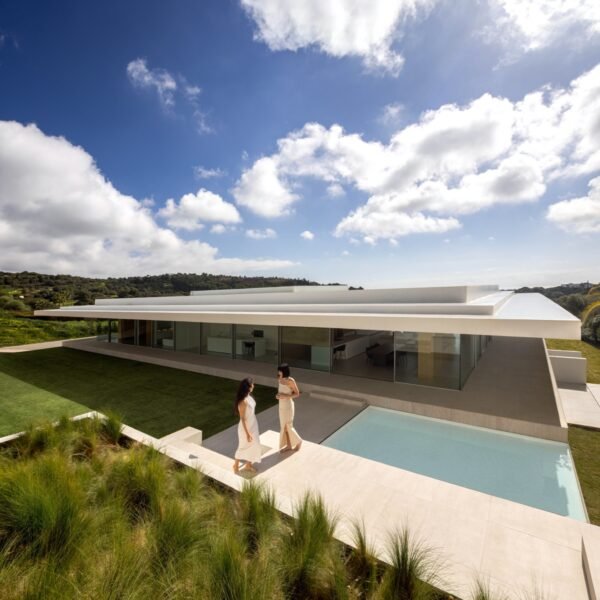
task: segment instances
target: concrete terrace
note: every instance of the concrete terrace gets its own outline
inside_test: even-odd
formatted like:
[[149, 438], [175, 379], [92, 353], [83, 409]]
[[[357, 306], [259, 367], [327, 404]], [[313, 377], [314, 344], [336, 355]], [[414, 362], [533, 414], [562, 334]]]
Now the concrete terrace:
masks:
[[[566, 423], [562, 417], [551, 381], [548, 362], [542, 340], [530, 338], [495, 337], [461, 391], [360, 378], [300, 369], [292, 370], [303, 391], [326, 398], [351, 399], [387, 408], [484, 427], [559, 441], [567, 441]], [[169, 351], [90, 340], [78, 340], [63, 343], [66, 347], [193, 371], [237, 380], [251, 374], [259, 384], [275, 386], [275, 366], [261, 362]]]

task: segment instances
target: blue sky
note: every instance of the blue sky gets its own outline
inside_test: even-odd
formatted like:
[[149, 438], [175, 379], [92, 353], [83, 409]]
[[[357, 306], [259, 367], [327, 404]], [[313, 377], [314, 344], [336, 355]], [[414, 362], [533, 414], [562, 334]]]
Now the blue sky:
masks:
[[29, 270], [103, 276], [172, 272], [275, 274], [373, 287], [421, 284], [498, 283], [506, 287], [600, 279], [600, 141], [600, 11], [591, 0], [567, 0], [561, 10], [546, 0], [482, 0], [478, 2], [439, 0], [383, 0], [327, 2], [278, 0], [52, 2], [0, 1], [0, 270]]

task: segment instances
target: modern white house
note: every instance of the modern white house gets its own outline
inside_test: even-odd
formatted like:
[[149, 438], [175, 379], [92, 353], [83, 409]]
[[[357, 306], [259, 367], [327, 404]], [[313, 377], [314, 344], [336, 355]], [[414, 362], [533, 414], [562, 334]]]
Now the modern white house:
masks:
[[36, 311], [36, 315], [107, 319], [118, 322], [106, 342], [272, 363], [286, 362], [295, 367], [367, 378], [456, 389], [461, 389], [493, 336], [541, 339], [545, 337], [580, 339], [580, 321], [541, 294], [519, 294], [499, 290], [497, 286], [467, 286], [358, 290], [339, 285], [329, 286], [302, 286], [191, 292], [190, 296], [158, 297], [96, 300], [95, 305]]
[[[499, 290], [497, 285], [355, 290], [341, 285], [194, 291], [188, 296], [100, 299], [94, 305], [35, 311], [37, 315], [113, 320], [111, 334], [84, 349], [110, 354], [107, 347], [156, 350], [160, 353], [199, 358], [220, 357], [220, 366], [230, 361], [232, 371], [260, 372], [259, 363], [274, 365], [285, 361], [293, 368], [305, 370], [304, 380], [325, 387], [373, 391], [413, 403], [420, 401], [421, 413], [436, 417], [444, 407], [545, 425], [561, 424], [552, 395], [552, 380], [543, 338], [580, 339], [580, 320], [540, 294], [520, 294]], [[491, 354], [483, 370], [478, 364], [485, 354]], [[139, 352], [130, 356], [144, 360], [148, 353]], [[549, 401], [555, 414], [547, 421]], [[449, 396], [442, 393], [448, 390], [463, 392]], [[462, 420], [464, 415], [449, 415], [449, 419]], [[497, 422], [493, 428], [510, 429]], [[497, 347], [494, 353], [486, 352], [491, 345]], [[474, 423], [490, 426], [485, 420]], [[527, 401], [519, 401], [527, 393]]]

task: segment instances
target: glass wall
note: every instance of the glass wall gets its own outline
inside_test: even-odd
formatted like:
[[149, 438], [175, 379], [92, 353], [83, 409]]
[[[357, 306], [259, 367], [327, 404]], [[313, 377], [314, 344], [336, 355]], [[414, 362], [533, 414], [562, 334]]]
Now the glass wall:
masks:
[[416, 332], [396, 332], [395, 336], [396, 364], [395, 381], [399, 382], [455, 389], [460, 389], [461, 338], [458, 334], [421, 333]]
[[170, 321], [153, 321], [154, 326], [153, 337], [154, 347], [170, 350], [174, 350], [174, 337], [175, 333], [174, 328], [174, 322]]
[[253, 360], [275, 364], [278, 364], [278, 327], [274, 326], [244, 325], [236, 325], [235, 330], [236, 334], [235, 357], [247, 360]]
[[145, 346], [152, 347], [152, 338], [153, 322], [148, 320], [139, 320], [137, 323], [137, 344], [141, 346]]
[[131, 320], [111, 321], [110, 341], [191, 353], [225, 356], [274, 364], [286, 362], [295, 367], [374, 379], [455, 389], [462, 388], [492, 339], [488, 336], [411, 332], [394, 332], [373, 330], [333, 329], [310, 327], [284, 327], [253, 325], [207, 324], [165, 321]]
[[201, 330], [201, 351], [203, 354], [216, 355], [223, 355], [232, 356], [233, 348], [233, 326], [228, 324], [203, 324]]
[[392, 381], [394, 376], [394, 337], [393, 332], [370, 330], [333, 329], [332, 334], [332, 372], [336, 373], [375, 379], [379, 379]]
[[303, 327], [281, 327], [281, 345], [282, 361], [296, 367], [324, 371], [329, 371], [331, 359], [330, 330], [325, 328]]
[[136, 324], [135, 320], [119, 320], [118, 337], [119, 343], [134, 345], [136, 343], [136, 339], [135, 332]]
[[175, 322], [175, 347], [176, 351], [195, 353], [199, 354], [201, 345], [201, 324], [199, 323]]

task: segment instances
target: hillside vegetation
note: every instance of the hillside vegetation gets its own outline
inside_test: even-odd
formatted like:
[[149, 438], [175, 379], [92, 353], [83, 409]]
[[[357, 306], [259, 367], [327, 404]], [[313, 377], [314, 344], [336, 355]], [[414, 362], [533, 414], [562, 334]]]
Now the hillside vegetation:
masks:
[[36, 310], [68, 305], [81, 305], [92, 304], [96, 298], [114, 298], [177, 295], [185, 295], [194, 290], [212, 290], [223, 289], [299, 285], [316, 285], [315, 282], [300, 278], [212, 275], [205, 273], [200, 274], [182, 273], [148, 276], [113, 278], [90, 278], [67, 275], [49, 275], [31, 272], [10, 273], [0, 271], [0, 307], [9, 310]]

